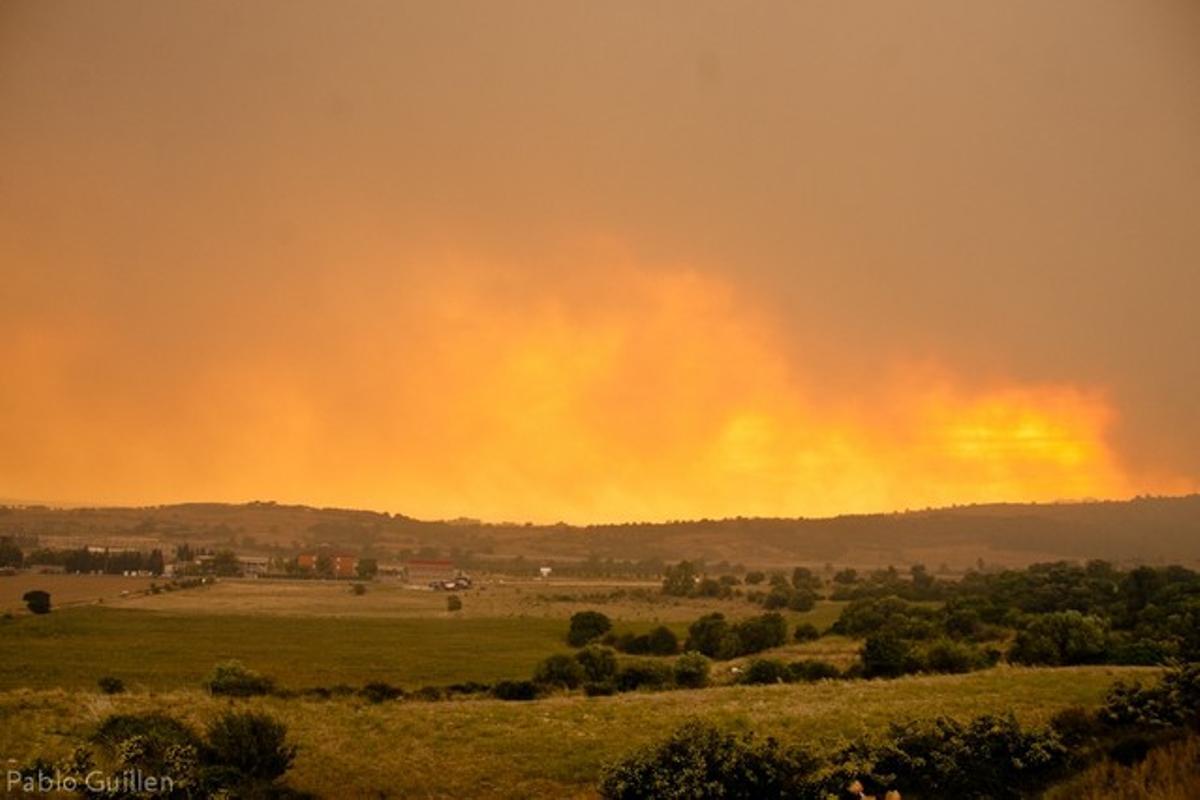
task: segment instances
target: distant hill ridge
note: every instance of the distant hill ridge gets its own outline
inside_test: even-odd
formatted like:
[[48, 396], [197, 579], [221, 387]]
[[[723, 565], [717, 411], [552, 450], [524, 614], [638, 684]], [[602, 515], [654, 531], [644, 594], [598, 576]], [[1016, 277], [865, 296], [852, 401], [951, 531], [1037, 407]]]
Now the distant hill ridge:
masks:
[[55, 508], [44, 506], [0, 506], [0, 535], [36, 539], [43, 544], [121, 537], [250, 548], [298, 547], [317, 542], [387, 551], [420, 548], [536, 558], [580, 559], [590, 557], [630, 560], [694, 558], [752, 564], [819, 562], [971, 565], [980, 558], [993, 563], [1017, 564], [1040, 560], [1102, 558], [1124, 562], [1200, 564], [1200, 494], [1177, 497], [1141, 497], [1124, 501], [983, 504], [891, 513], [847, 515], [829, 518], [745, 518], [595, 525], [484, 523], [467, 518], [433, 522], [385, 512], [257, 502], [235, 504], [202, 502], [143, 507]]

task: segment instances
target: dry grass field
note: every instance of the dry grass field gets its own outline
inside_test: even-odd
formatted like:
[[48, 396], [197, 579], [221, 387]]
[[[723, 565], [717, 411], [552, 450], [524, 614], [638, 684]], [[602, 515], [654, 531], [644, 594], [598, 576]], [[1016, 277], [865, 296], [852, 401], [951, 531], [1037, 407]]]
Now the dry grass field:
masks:
[[155, 579], [114, 575], [87, 575], [43, 574], [25, 571], [11, 576], [0, 576], [0, 613], [25, 613], [25, 605], [21, 598], [29, 590], [44, 590], [51, 594], [54, 607], [65, 607], [103, 602], [107, 603], [119, 601], [123, 592], [140, 592], [146, 590]]
[[[371, 706], [358, 699], [314, 700], [254, 699], [236, 704], [266, 711], [286, 722], [300, 750], [288, 782], [323, 797], [589, 797], [601, 766], [637, 746], [661, 737], [684, 721], [697, 715], [731, 729], [750, 730], [813, 746], [883, 730], [890, 720], [925, 718], [941, 714], [965, 718], [983, 713], [1013, 710], [1024, 722], [1042, 722], [1063, 706], [1097, 704], [1112, 680], [1138, 672], [1130, 668], [998, 669], [961, 676], [913, 677], [892, 681], [861, 681], [757, 687], [728, 687], [599, 698], [559, 696], [527, 704], [475, 699], [440, 702], [396, 701]], [[37, 754], [61, 755], [85, 740], [96, 724], [109, 713], [162, 710], [200, 726], [232, 703], [194, 690], [107, 696], [89, 692], [15, 690], [0, 694], [0, 759], [28, 760]]]

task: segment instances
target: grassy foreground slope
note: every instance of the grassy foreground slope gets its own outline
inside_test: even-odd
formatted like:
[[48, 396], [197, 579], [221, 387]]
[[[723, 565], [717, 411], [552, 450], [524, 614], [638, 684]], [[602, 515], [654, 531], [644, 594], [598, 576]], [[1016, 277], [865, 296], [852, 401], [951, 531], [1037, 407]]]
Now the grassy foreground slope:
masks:
[[[730, 687], [598, 698], [564, 696], [531, 703], [467, 700], [433, 703], [399, 701], [370, 706], [356, 699], [322, 701], [267, 698], [238, 703], [268, 712], [286, 722], [300, 751], [288, 783], [324, 797], [589, 796], [602, 766], [639, 745], [658, 739], [687, 719], [698, 716], [727, 727], [815, 745], [833, 738], [885, 730], [888, 721], [947, 715], [965, 718], [988, 712], [1014, 711], [1024, 722], [1038, 723], [1069, 704], [1096, 705], [1114, 679], [1147, 672], [1131, 668], [1022, 669], [1005, 667], [967, 675], [755, 687]], [[109, 697], [88, 692], [14, 690], [0, 695], [0, 758], [24, 761], [36, 755], [61, 755], [85, 739], [98, 721], [109, 713], [162, 710], [201, 726], [230, 704], [193, 690]]]

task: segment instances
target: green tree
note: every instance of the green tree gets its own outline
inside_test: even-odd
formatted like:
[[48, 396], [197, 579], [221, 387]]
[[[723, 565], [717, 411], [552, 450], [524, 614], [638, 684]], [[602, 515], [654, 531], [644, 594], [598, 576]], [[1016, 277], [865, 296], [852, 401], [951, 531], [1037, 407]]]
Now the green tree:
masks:
[[690, 561], [683, 561], [678, 564], [668, 567], [665, 572], [663, 583], [663, 593], [674, 596], [690, 596], [695, 591], [696, 583], [696, 568]]
[[25, 593], [22, 598], [30, 612], [34, 614], [46, 614], [50, 612], [51, 608], [51, 596], [48, 592], [41, 590], [32, 590]]
[[376, 559], [370, 558], [361, 558], [356, 565], [356, 571], [359, 578], [368, 579], [375, 577], [378, 572], [378, 563]]
[[580, 647], [602, 636], [610, 630], [612, 626], [611, 620], [607, 616], [600, 612], [592, 610], [578, 612], [571, 617], [567, 637], [567, 641], [571, 646]]

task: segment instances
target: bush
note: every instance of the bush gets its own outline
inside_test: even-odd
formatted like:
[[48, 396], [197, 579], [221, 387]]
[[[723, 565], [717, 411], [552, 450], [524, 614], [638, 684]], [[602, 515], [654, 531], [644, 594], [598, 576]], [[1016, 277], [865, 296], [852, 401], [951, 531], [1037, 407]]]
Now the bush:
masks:
[[615, 653], [611, 648], [600, 645], [588, 645], [576, 653], [575, 657], [579, 664], [587, 681], [595, 683], [601, 683], [609, 681], [614, 677], [617, 671], [617, 661]]
[[816, 626], [810, 623], [802, 623], [796, 626], [793, 635], [794, 640], [798, 642], [806, 642], [816, 640], [820, 638], [820, 632]]
[[210, 725], [207, 731], [208, 750], [214, 762], [233, 769], [249, 780], [269, 782], [283, 775], [290, 768], [297, 750], [286, 742], [286, 726], [268, 715], [243, 711], [230, 711], [222, 715]]
[[149, 712], [138, 714], [121, 714], [111, 715], [104, 719], [90, 739], [109, 752], [114, 752], [122, 742], [135, 738], [139, 738], [149, 743], [154, 748], [164, 753], [171, 746], [187, 746], [198, 748], [201, 743], [194, 731], [183, 723], [161, 712]]
[[461, 610], [463, 606], [461, 598], [456, 595], [449, 595], [447, 598], [447, 610], [450, 612], [455, 612]]
[[987, 666], [987, 658], [975, 648], [970, 645], [945, 638], [940, 638], [929, 644], [924, 650], [920, 658], [923, 668], [929, 672], [959, 674], [964, 673]]
[[446, 699], [447, 693], [442, 687], [426, 685], [419, 688], [412, 693], [409, 699], [425, 702], [439, 702]]
[[126, 687], [121, 679], [111, 676], [105, 676], [98, 679], [97, 684], [103, 694], [112, 695], [124, 693]]
[[275, 688], [273, 681], [257, 672], [247, 668], [239, 661], [232, 660], [216, 665], [204, 685], [212, 695], [238, 697], [245, 697], [268, 694]]
[[583, 687], [585, 695], [589, 697], [604, 696], [610, 696], [616, 693], [616, 688], [614, 684], [610, 682], [587, 682]]
[[571, 617], [569, 630], [567, 636], [567, 643], [574, 647], [580, 647], [601, 637], [611, 629], [612, 624], [609, 618], [600, 612], [590, 610], [578, 612]]
[[965, 724], [948, 718], [891, 726], [890, 741], [874, 754], [873, 773], [894, 776], [895, 784], [905, 792], [919, 792], [921, 796], [1007, 800], [1030, 796], [1059, 775], [1067, 760], [1067, 750], [1052, 731], [1023, 730], [1012, 715], [1000, 717], [987, 715]]
[[1100, 618], [1071, 610], [1037, 615], [1017, 636], [1009, 657], [1012, 662], [1023, 664], [1052, 666], [1097, 663], [1104, 659], [1108, 644], [1107, 622]]
[[40, 590], [32, 590], [27, 592], [23, 595], [22, 599], [26, 604], [29, 611], [34, 614], [46, 614], [50, 612], [51, 608], [51, 595], [47, 592]]
[[806, 660], [789, 663], [787, 667], [790, 681], [797, 682], [813, 682], [841, 678], [842, 674], [838, 667], [828, 662], [817, 660]]
[[642, 749], [604, 771], [599, 787], [600, 795], [609, 800], [639, 800], [652, 797], [667, 800], [719, 797], [734, 800], [787, 797], [799, 800], [822, 797], [817, 784], [809, 779], [817, 766], [816, 760], [802, 750], [784, 750], [772, 738], [760, 742], [750, 735], [739, 737], [724, 733], [707, 723], [691, 722], [681, 727], [663, 743]]
[[783, 645], [787, 640], [787, 625], [781, 614], [771, 612], [743, 620], [735, 625], [733, 629], [741, 645], [740, 655], [751, 654]]
[[636, 690], [641, 688], [660, 689], [670, 685], [672, 678], [672, 672], [670, 668], [662, 664], [646, 662], [640, 662], [627, 665], [618, 672], [615, 682], [618, 691], [624, 692]]
[[508, 701], [531, 701], [536, 699], [538, 692], [538, 686], [531, 681], [519, 681], [503, 680], [496, 683], [491, 692], [498, 699]]
[[705, 656], [697, 652], [687, 652], [680, 656], [676, 661], [673, 668], [673, 676], [675, 684], [684, 688], [702, 688], [708, 685], [710, 674], [710, 660]]
[[790, 675], [787, 665], [776, 659], [754, 659], [748, 665], [739, 678], [737, 683], [755, 685], [785, 683]]
[[585, 679], [585, 672], [579, 661], [572, 657], [564, 654], [557, 654], [544, 659], [535, 669], [533, 680], [537, 684], [550, 687], [555, 686], [570, 689], [577, 688]]
[[648, 653], [656, 655], [673, 655], [678, 652], [679, 644], [677, 636], [667, 626], [658, 626], [648, 634]]
[[689, 635], [685, 645], [686, 650], [698, 652], [711, 658], [724, 659], [736, 657], [740, 651], [741, 645], [729, 624], [722, 613], [711, 613], [700, 618], [689, 627]]
[[1158, 683], [1149, 687], [1118, 681], [1110, 690], [1100, 713], [1101, 719], [1111, 726], [1171, 727], [1184, 726], [1200, 729], [1200, 664], [1189, 664], [1175, 667], [1167, 671]]
[[351, 589], [352, 593], [356, 596], [364, 596], [367, 590], [365, 585], [360, 583], [353, 584]]
[[897, 677], [911, 671], [913, 666], [913, 655], [911, 646], [905, 641], [895, 636], [887, 634], [878, 634], [867, 637], [860, 652], [864, 676], [868, 678], [883, 677]]
[[378, 704], [383, 702], [402, 698], [405, 694], [403, 689], [391, 685], [385, 682], [370, 682], [363, 686], [357, 693], [369, 702]]

